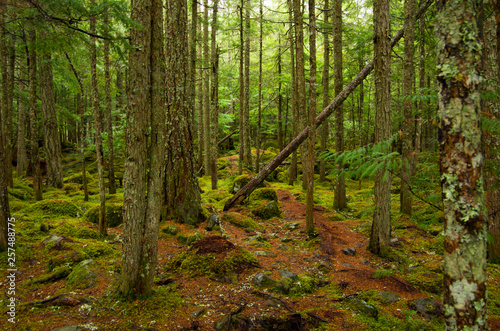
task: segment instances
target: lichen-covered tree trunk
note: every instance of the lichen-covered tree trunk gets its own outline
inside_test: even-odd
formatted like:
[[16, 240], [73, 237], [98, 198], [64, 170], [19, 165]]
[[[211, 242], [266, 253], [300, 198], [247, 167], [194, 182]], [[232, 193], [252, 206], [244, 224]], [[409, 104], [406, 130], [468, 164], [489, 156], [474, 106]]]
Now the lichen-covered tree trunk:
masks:
[[282, 117], [283, 110], [282, 81], [282, 52], [281, 35], [278, 31], [278, 55], [277, 59], [278, 65], [278, 112], [277, 116], [278, 132], [278, 149], [281, 151], [283, 148], [284, 137], [283, 128], [283, 115]]
[[315, 154], [316, 132], [315, 117], [316, 119], [316, 105], [317, 81], [316, 72], [317, 68], [316, 63], [316, 25], [315, 0], [309, 0], [309, 31], [310, 55], [309, 59], [310, 63], [310, 74], [309, 81], [310, 85], [309, 96], [309, 104], [308, 119], [310, 131], [308, 139], [307, 166], [305, 175], [307, 184], [306, 201], [306, 231], [310, 238], [315, 235], [314, 219], [313, 215], [314, 199], [314, 170]]
[[440, 0], [437, 4], [435, 31], [437, 39], [437, 77], [439, 90], [438, 98], [440, 166], [443, 204], [445, 217], [444, 292], [444, 316], [447, 330], [487, 330], [486, 301], [486, 233], [487, 227], [485, 215], [482, 169], [483, 158], [481, 150], [480, 95], [479, 86], [482, 80], [479, 68], [482, 54], [482, 46], [479, 38], [476, 17], [479, 3], [474, 0], [458, 0], [444, 1]]
[[211, 184], [213, 190], [217, 189], [217, 166], [218, 146], [217, 142], [218, 138], [218, 123], [219, 109], [218, 92], [219, 86], [218, 82], [219, 68], [219, 52], [216, 39], [217, 27], [218, 0], [214, 0], [212, 8], [213, 12], [212, 20], [211, 39], [211, 82], [212, 80], [211, 89], [211, 105], [210, 128], [210, 166]]
[[[333, 28], [334, 32], [333, 39], [334, 75], [334, 87], [336, 96], [343, 91], [342, 46], [342, 0], [334, 0], [333, 5]], [[338, 210], [345, 209], [347, 206], [347, 202], [344, 176], [342, 172], [343, 164], [337, 164], [338, 175], [336, 181], [333, 207]], [[344, 127], [343, 123], [344, 119], [343, 112], [343, 107], [341, 103], [335, 110], [335, 149], [337, 153], [342, 153], [344, 150]]]
[[[18, 126], [17, 149], [18, 149], [17, 156], [17, 176], [25, 176], [28, 165], [28, 159], [26, 147], [26, 131], [27, 117], [26, 106], [25, 102], [23, 98], [18, 98]], [[21, 68], [20, 73], [21, 76], [18, 85], [18, 90], [22, 95], [25, 91], [25, 85], [24, 83], [26, 76]]]
[[403, 105], [403, 119], [402, 142], [401, 188], [400, 197], [400, 211], [405, 214], [411, 216], [412, 212], [412, 197], [409, 185], [412, 172], [414, 157], [412, 156], [413, 144], [413, 114], [412, 109], [413, 103], [412, 99], [414, 74], [414, 67], [413, 63], [414, 59], [415, 23], [415, 0], [405, 0], [404, 4], [405, 18], [405, 36], [404, 49], [403, 94], [404, 98]]
[[203, 218], [198, 181], [196, 176], [192, 128], [188, 124], [189, 91], [188, 58], [189, 58], [187, 33], [187, 7], [186, 0], [168, 0], [167, 33], [167, 67], [169, 71], [167, 77], [167, 101], [168, 107], [167, 116], [168, 130], [167, 134], [168, 142], [166, 169], [167, 169], [166, 192], [167, 211], [171, 217], [182, 223], [196, 224]]
[[[381, 142], [390, 138], [391, 130], [391, 106], [390, 83], [391, 57], [389, 0], [375, 0], [373, 13], [374, 25], [374, 69], [375, 91], [375, 143]], [[375, 176], [375, 184], [374, 201], [375, 207], [369, 245], [369, 249], [375, 254], [382, 256], [386, 255], [389, 250], [391, 228], [390, 225], [390, 197], [391, 177], [389, 173], [382, 169]], [[387, 150], [385, 152], [387, 154], [391, 151]]]
[[243, 24], [244, 20], [243, 15], [244, 0], [241, 0], [239, 4], [239, 16], [240, 20], [239, 29], [239, 126], [240, 130], [239, 137], [239, 147], [238, 170], [238, 174], [241, 175], [243, 167], [244, 159], [245, 141], [244, 137], [245, 133], [244, 124], [245, 112], [244, 108], [245, 102], [244, 73], [244, 33]]
[[245, 7], [245, 39], [244, 62], [244, 87], [245, 91], [244, 104], [244, 118], [243, 127], [244, 135], [243, 137], [245, 142], [244, 145], [244, 163], [248, 169], [252, 169], [251, 141], [250, 136], [250, 33], [251, 35], [250, 24], [251, 19], [250, 15], [251, 5], [251, 0], [247, 0]]
[[60, 137], [58, 128], [54, 90], [54, 85], [52, 69], [52, 59], [50, 54], [44, 53], [39, 67], [40, 88], [44, 134], [44, 148], [47, 161], [47, 186], [52, 187], [61, 188], [63, 184], [63, 180]]
[[[108, 170], [109, 192], [111, 195], [116, 193], [114, 162], [113, 128], [112, 104], [111, 101], [111, 86], [110, 63], [110, 42], [107, 38], [104, 42], [104, 48], [103, 53], [104, 61], [105, 95], [105, 104], [106, 108], [105, 117], [106, 121], [107, 141], [108, 153], [107, 164]], [[107, 12], [104, 17], [104, 24], [107, 25], [109, 24], [109, 17]]]
[[[322, 82], [323, 90], [323, 109], [327, 107], [330, 102], [329, 91], [329, 86], [330, 82], [329, 78], [330, 54], [329, 29], [324, 29], [323, 35], [324, 43], [323, 50], [324, 54], [323, 63], [324, 63], [323, 70]], [[325, 121], [319, 128], [320, 136], [320, 154], [326, 151], [329, 132], [329, 122]], [[319, 174], [319, 180], [322, 182], [326, 180], [326, 163], [324, 159], [320, 157]], [[324, 9], [323, 13], [324, 17], [324, 21], [325, 27], [329, 25], [330, 10], [329, 5], [329, 0], [325, 0], [324, 5]]]
[[203, 117], [204, 149], [204, 170], [205, 175], [210, 175], [210, 169], [211, 171], [210, 162], [210, 121], [210, 71], [206, 69], [210, 67], [209, 41], [208, 8], [208, 0], [204, 0], [204, 9], [203, 32], [203, 56], [204, 60], [203, 81], [203, 96], [204, 100], [203, 105]]
[[[296, 94], [297, 110], [299, 115], [296, 121], [300, 123], [300, 128], [302, 129], [307, 126], [308, 116], [308, 109], [306, 108], [305, 75], [304, 37], [303, 34], [303, 23], [302, 0], [293, 0], [294, 6], [294, 17], [296, 41], [296, 78], [297, 82], [296, 89]], [[305, 162], [307, 158], [307, 145], [301, 145], [301, 155], [303, 175], [307, 172], [307, 163]], [[303, 176], [302, 186], [305, 190], [307, 187], [306, 176]]]
[[[295, 44], [294, 31], [293, 26], [294, 18], [293, 12], [294, 8], [292, 0], [287, 1], [289, 12], [289, 34], [290, 56], [291, 82], [291, 102], [292, 124], [292, 136], [295, 137], [299, 132], [299, 126], [297, 112], [298, 114], [297, 103], [297, 84], [295, 50]], [[297, 165], [297, 151], [293, 150], [292, 156], [291, 165], [289, 169], [289, 185], [293, 185], [293, 184], [297, 177], [298, 168]]]
[[[102, 236], [107, 236], [107, 229], [105, 207], [105, 188], [104, 177], [103, 154], [103, 149], [101, 129], [101, 123], [102, 117], [100, 109], [100, 104], [98, 88], [97, 73], [97, 41], [95, 37], [91, 37], [90, 44], [90, 56], [92, 95], [92, 104], [94, 120], [94, 127], [97, 162], [99, 197], [99, 231]], [[92, 33], [96, 33], [96, 19], [93, 15], [90, 20], [90, 29]], [[92, 0], [90, 4], [95, 5], [95, 0]]]
[[[10, 81], [9, 72], [9, 41], [7, 37], [7, 31], [4, 29], [0, 34], [0, 67], [2, 83], [2, 95], [1, 102], [2, 102], [0, 114], [2, 118], [2, 125], [0, 128], [3, 132], [3, 139], [1, 142], [4, 146], [4, 152], [2, 160], [4, 169], [4, 174], [7, 185], [13, 187], [12, 168], [12, 148], [11, 144], [12, 128], [12, 105], [9, 101], [11, 97], [9, 96], [14, 92], [9, 87], [9, 79]], [[5, 9], [1, 9], [0, 15], [1, 15], [0, 23], [3, 27], [5, 24], [5, 16], [7, 13]]]
[[262, 54], [263, 22], [263, 11], [262, 0], [260, 0], [259, 5], [259, 66], [258, 91], [258, 110], [257, 121], [256, 154], [255, 171], [258, 172], [260, 171], [260, 158], [261, 138], [261, 134], [262, 100]]
[[29, 61], [28, 65], [29, 75], [29, 105], [30, 127], [30, 159], [32, 166], [33, 185], [35, 200], [39, 201], [43, 199], [42, 194], [42, 181], [39, 157], [38, 134], [38, 119], [36, 114], [37, 106], [37, 58], [35, 42], [36, 44], [36, 33], [34, 29], [29, 30]]

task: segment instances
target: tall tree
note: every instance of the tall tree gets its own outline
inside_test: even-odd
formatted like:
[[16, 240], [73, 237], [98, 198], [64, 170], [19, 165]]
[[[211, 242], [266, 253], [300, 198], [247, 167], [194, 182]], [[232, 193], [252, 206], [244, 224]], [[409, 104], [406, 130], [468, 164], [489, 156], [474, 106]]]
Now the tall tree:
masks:
[[[105, 207], [105, 191], [104, 174], [103, 153], [103, 149], [101, 129], [102, 117], [100, 109], [100, 104], [98, 88], [97, 73], [97, 42], [96, 37], [91, 36], [90, 45], [90, 56], [92, 95], [92, 102], [94, 121], [95, 140], [97, 160], [98, 179], [99, 197], [99, 231], [102, 236], [107, 236], [107, 229]], [[91, 15], [90, 22], [90, 27], [91, 33], [96, 33], [96, 17]], [[95, 5], [95, 0], [91, 0], [91, 5]]]
[[308, 143], [307, 164], [305, 176], [307, 184], [306, 205], [306, 232], [311, 238], [315, 233], [313, 212], [314, 202], [314, 172], [315, 154], [316, 132], [315, 117], [316, 119], [316, 95], [317, 91], [316, 62], [316, 23], [315, 0], [309, 0], [309, 18], [310, 66], [310, 75], [309, 80], [310, 84], [309, 97], [309, 110], [308, 118], [310, 131], [309, 132]]
[[278, 132], [278, 149], [281, 151], [283, 148], [284, 137], [283, 130], [283, 122], [282, 109], [283, 105], [282, 84], [282, 50], [281, 37], [281, 33], [278, 32], [278, 70], [278, 112], [277, 116]]
[[[60, 137], [56, 113], [56, 105], [54, 91], [54, 84], [51, 53], [47, 50], [42, 53], [39, 69], [40, 87], [40, 93], [41, 97], [44, 138], [44, 149], [47, 161], [47, 186], [59, 188], [63, 187], [63, 181], [61, 147]], [[43, 34], [45, 38], [49, 37], [46, 31]]]
[[[166, 105], [165, 86], [166, 75], [163, 26], [163, 0], [131, 0], [131, 19], [138, 24], [131, 29], [130, 38], [132, 49], [129, 60], [130, 82], [127, 91], [129, 102], [127, 109], [127, 119], [124, 182], [124, 208], [123, 255], [120, 289], [123, 294], [130, 297], [151, 293], [157, 262], [157, 251], [160, 211], [163, 187], [165, 181], [166, 119], [165, 109]], [[166, 23], [176, 29], [178, 23], [176, 19], [183, 17], [179, 14], [183, 5], [188, 6], [182, 1], [168, 0], [167, 5], [168, 19]]]
[[[197, 168], [200, 169], [203, 163], [203, 149], [204, 145], [203, 138], [203, 114], [201, 108], [196, 109], [196, 99], [197, 95], [196, 91], [197, 85], [196, 87], [197, 74], [196, 70], [197, 58], [197, 47], [198, 11], [198, 1], [191, 1], [191, 10], [190, 53], [190, 85], [191, 95], [190, 99], [191, 103], [190, 107], [193, 111], [197, 110], [197, 119], [198, 123], [197, 127], [198, 148], [197, 152], [198, 152], [197, 160], [198, 160]], [[203, 97], [199, 94], [199, 98]]]
[[203, 57], [204, 61], [203, 80], [203, 107], [203, 116], [204, 146], [204, 163], [205, 175], [210, 175], [210, 121], [210, 71], [206, 69], [210, 68], [209, 39], [209, 31], [208, 0], [204, 0], [204, 11], [203, 34]]
[[413, 105], [412, 97], [414, 77], [414, 55], [415, 49], [414, 45], [415, 39], [415, 0], [405, 0], [404, 6], [405, 16], [405, 23], [404, 27], [405, 31], [404, 54], [403, 87], [403, 94], [404, 98], [403, 105], [403, 119], [402, 142], [401, 188], [400, 197], [400, 208], [401, 212], [407, 215], [412, 215], [412, 197], [409, 185], [413, 167], [416, 166], [412, 155], [413, 145], [413, 113], [412, 109]]
[[481, 82], [480, 65], [482, 45], [479, 37], [476, 16], [478, 9], [478, 2], [473, 0], [438, 1], [435, 30], [438, 41], [437, 46], [438, 63], [437, 68], [439, 116], [440, 120], [439, 132], [440, 165], [443, 203], [445, 217], [444, 290], [444, 309], [446, 330], [487, 330], [486, 299], [486, 238], [487, 224], [484, 212], [484, 193], [482, 171], [480, 96], [479, 86]]
[[[27, 122], [26, 102], [22, 97], [18, 97], [18, 125], [17, 148], [17, 172], [18, 176], [23, 176], [26, 174], [26, 170], [28, 166], [28, 159], [26, 147], [26, 127]], [[18, 89], [21, 95], [25, 90], [25, 83], [26, 77], [24, 72], [21, 68], [20, 73], [20, 78], [18, 82]]]
[[240, 22], [239, 27], [239, 109], [240, 107], [239, 116], [239, 126], [240, 130], [239, 137], [239, 151], [238, 172], [241, 176], [244, 162], [245, 141], [245, 130], [244, 126], [245, 120], [245, 98], [244, 75], [244, 28], [243, 30], [244, 22], [243, 12], [244, 4], [244, 0], [240, 0], [242, 1], [238, 4], [239, 9]]
[[[250, 39], [251, 29], [250, 31], [251, 23], [251, 19], [250, 15], [251, 9], [251, 0], [247, 0], [245, 7], [245, 39], [244, 62], [244, 87], [245, 91], [244, 104], [244, 108], [243, 137], [245, 142], [244, 145], [244, 163], [248, 169], [252, 167], [251, 143], [250, 134]], [[241, 135], [241, 129], [240, 132]]]
[[[298, 110], [297, 83], [297, 76], [295, 56], [295, 42], [294, 15], [293, 13], [294, 9], [294, 5], [293, 0], [287, 0], [289, 15], [289, 31], [290, 57], [291, 81], [291, 102], [292, 124], [292, 136], [295, 137], [299, 132], [298, 114]], [[291, 164], [289, 171], [289, 185], [293, 185], [294, 181], [296, 180], [298, 171], [297, 160], [297, 151], [293, 150]]]
[[[333, 31], [334, 29], [333, 44], [334, 70], [334, 87], [336, 96], [342, 92], [343, 88], [343, 76], [342, 53], [342, 0], [334, 0], [333, 5]], [[344, 176], [342, 170], [342, 164], [337, 164], [339, 176], [337, 176], [335, 188], [334, 202], [333, 207], [340, 210], [347, 208], [347, 202]], [[343, 112], [343, 106], [339, 105], [335, 110], [335, 149], [337, 153], [342, 153], [344, 150], [344, 127], [343, 123], [344, 119]], [[388, 42], [390, 45], [390, 40]]]
[[[323, 109], [327, 107], [330, 103], [329, 90], [329, 86], [330, 82], [329, 78], [330, 56], [330, 46], [329, 37], [330, 31], [326, 28], [323, 33], [324, 46], [323, 44], [324, 51], [322, 84], [323, 88]], [[325, 121], [320, 128], [320, 143], [321, 141], [320, 153], [325, 152], [328, 139], [329, 131], [329, 122]], [[326, 164], [325, 160], [321, 157], [319, 168], [319, 181], [326, 181]], [[330, 11], [329, 4], [329, 0], [325, 0], [323, 13], [324, 17], [324, 23], [327, 28], [329, 24]]]
[[[13, 92], [9, 87], [10, 83], [9, 70], [9, 62], [10, 58], [9, 53], [10, 48], [9, 45], [10, 41], [7, 35], [7, 29], [2, 29], [0, 36], [0, 68], [2, 83], [2, 104], [0, 108], [0, 114], [2, 118], [2, 125], [0, 128], [3, 132], [3, 139], [1, 142], [4, 146], [4, 158], [2, 158], [3, 163], [3, 167], [5, 167], [5, 179], [8, 185], [12, 187], [13, 185], [12, 168], [12, 149], [11, 145], [12, 135], [12, 105], [9, 101]], [[0, 13], [1, 18], [0, 23], [3, 27], [5, 24], [5, 16], [7, 15], [7, 11], [4, 7]]]
[[[111, 195], [116, 193], [115, 177], [114, 164], [114, 155], [113, 132], [113, 118], [112, 113], [111, 90], [110, 60], [110, 43], [109, 39], [105, 39], [104, 42], [103, 57], [104, 55], [104, 67], [105, 89], [105, 102], [106, 110], [105, 114], [106, 122], [107, 139], [108, 155], [107, 162], [108, 170], [109, 192]], [[109, 25], [109, 17], [108, 13], [105, 13], [103, 22], [105, 25]]]
[[[10, 217], [10, 211], [8, 197], [8, 180], [7, 167], [3, 165], [0, 168], [0, 251], [7, 250], [8, 244], [8, 221]], [[0, 160], [5, 160], [7, 152], [4, 145], [4, 136], [5, 132], [3, 129], [3, 117], [1, 113], [0, 115]], [[3, 9], [0, 7], [0, 23], [4, 23], [3, 13]], [[0, 46], [4, 46], [2, 41], [2, 44]], [[5, 59], [1, 59], [2, 62]], [[3, 67], [2, 69], [2, 75], [3, 73]], [[1, 38], [4, 39], [3, 35]]]
[[255, 166], [256, 172], [260, 172], [260, 159], [261, 137], [261, 130], [262, 96], [262, 49], [263, 27], [263, 9], [262, 0], [260, 0], [259, 7], [259, 65], [258, 98], [258, 112], [257, 125], [256, 160]]
[[37, 67], [36, 38], [36, 33], [33, 27], [29, 32], [29, 55], [28, 59], [29, 79], [29, 106], [30, 128], [30, 158], [33, 176], [33, 185], [35, 200], [42, 200], [42, 181], [39, 156], [38, 135], [38, 120], [36, 112], [37, 112]]
[[[297, 109], [300, 113], [299, 118], [302, 130], [305, 127], [308, 119], [308, 111], [306, 107], [305, 82], [305, 64], [304, 47], [303, 24], [302, 0], [293, 0], [294, 6], [294, 15], [296, 44], [296, 77], [297, 83], [296, 87]], [[305, 162], [307, 157], [307, 146], [302, 145], [301, 150], [301, 155], [303, 174], [307, 171], [307, 163]], [[303, 188], [307, 188], [306, 176], [303, 176]]]
[[[374, 30], [374, 69], [375, 91], [375, 143], [382, 143], [390, 138], [391, 130], [391, 105], [390, 82], [391, 60], [390, 25], [389, 0], [375, 0], [373, 12]], [[374, 253], [382, 256], [387, 254], [389, 249], [391, 229], [390, 224], [390, 197], [391, 177], [384, 167], [383, 169], [378, 171], [375, 176], [375, 187], [374, 200], [375, 208], [369, 244], [369, 249]], [[388, 154], [391, 147], [387, 144], [383, 152]]]
[[213, 0], [213, 7], [211, 37], [211, 74], [212, 72], [211, 81], [211, 116], [210, 130], [211, 134], [210, 139], [210, 171], [212, 188], [213, 190], [217, 189], [217, 163], [218, 149], [217, 142], [218, 134], [219, 96], [218, 92], [219, 86], [218, 78], [219, 74], [219, 52], [216, 39], [217, 29], [218, 0]]
[[[420, 57], [419, 62], [419, 87], [421, 95], [425, 85], [425, 21], [422, 17], [419, 22], [419, 31], [420, 35], [419, 50]], [[422, 143], [423, 137], [422, 133], [423, 125], [422, 126], [423, 117], [424, 101], [421, 97], [418, 103], [418, 113], [416, 121], [417, 128], [416, 129], [415, 146], [415, 150], [417, 153], [421, 151], [422, 147]], [[424, 0], [420, 0], [420, 4], [424, 2]]]
[[189, 100], [190, 95], [189, 86], [189, 57], [187, 33], [187, 5], [186, 0], [168, 0], [167, 5], [168, 10], [167, 23], [167, 67], [169, 71], [167, 78], [167, 120], [169, 124], [167, 135], [169, 143], [167, 153], [166, 169], [168, 169], [168, 177], [166, 181], [165, 193], [167, 209], [171, 217], [183, 223], [196, 224], [203, 218], [198, 180], [196, 176], [192, 128], [189, 124]]

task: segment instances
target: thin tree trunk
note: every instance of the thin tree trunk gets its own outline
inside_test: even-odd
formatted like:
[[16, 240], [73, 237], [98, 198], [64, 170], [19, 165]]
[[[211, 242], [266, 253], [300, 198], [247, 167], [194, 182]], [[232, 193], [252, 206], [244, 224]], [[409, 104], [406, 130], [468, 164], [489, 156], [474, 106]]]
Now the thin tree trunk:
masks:
[[[91, 36], [90, 47], [91, 82], [92, 88], [92, 99], [94, 122], [95, 139], [97, 162], [98, 177], [99, 197], [99, 231], [102, 236], [107, 236], [107, 227], [105, 211], [105, 185], [104, 180], [103, 157], [102, 153], [103, 149], [101, 130], [101, 116], [97, 77], [97, 39]], [[96, 20], [94, 15], [90, 20], [90, 29], [94, 34], [96, 30]], [[95, 5], [95, 0], [92, 0], [90, 4]]]
[[39, 157], [38, 134], [38, 121], [36, 113], [37, 107], [37, 57], [35, 45], [36, 41], [36, 33], [34, 29], [29, 31], [29, 41], [30, 45], [29, 50], [29, 61], [28, 65], [29, 71], [29, 87], [30, 103], [29, 107], [30, 121], [30, 156], [32, 168], [33, 181], [33, 185], [35, 200], [39, 201], [43, 199], [42, 194], [42, 181]]
[[[10, 211], [8, 197], [8, 171], [6, 166], [1, 166], [0, 169], [0, 251], [7, 250], [8, 244], [8, 222], [10, 218]], [[4, 141], [5, 141], [3, 135], [6, 133], [4, 129], [3, 122], [4, 118], [2, 113], [0, 111], [0, 160], [7, 160], [6, 154], [9, 152], [5, 150]], [[3, 14], [4, 9], [0, 8], [0, 23], [4, 24]], [[2, 77], [5, 79], [3, 67], [5, 59], [3, 56], [0, 60], [2, 63]], [[2, 33], [0, 46], [4, 47], [4, 34]], [[4, 55], [4, 50], [1, 50], [0, 56]], [[4, 111], [5, 104], [1, 107], [1, 111]], [[4, 89], [4, 94], [6, 94]]]
[[[110, 42], [107, 38], [104, 41], [104, 48], [103, 52], [104, 60], [105, 82], [105, 94], [106, 116], [107, 139], [108, 153], [108, 169], [109, 191], [110, 194], [115, 194], [116, 192], [114, 162], [113, 128], [112, 104], [111, 101], [111, 88], [110, 65], [110, 58], [109, 54], [110, 50]], [[109, 24], [109, 18], [107, 12], [104, 17], [104, 24], [107, 25]]]
[[309, 80], [310, 84], [309, 97], [309, 111], [308, 118], [310, 131], [309, 131], [306, 173], [304, 175], [306, 178], [307, 185], [306, 204], [306, 231], [309, 237], [313, 237], [315, 234], [313, 211], [314, 203], [314, 177], [315, 155], [316, 129], [315, 121], [316, 113], [316, 94], [317, 90], [316, 63], [316, 27], [315, 4], [315, 0], [309, 0], [309, 31], [310, 53], [310, 75]]
[[244, 126], [245, 116], [245, 98], [244, 75], [244, 32], [243, 25], [244, 19], [243, 14], [244, 0], [241, 0], [239, 7], [239, 13], [240, 19], [239, 32], [240, 32], [239, 49], [240, 53], [239, 62], [239, 103], [240, 112], [239, 117], [239, 125], [240, 129], [239, 138], [239, 149], [238, 170], [238, 174], [241, 175], [243, 167], [244, 160], [245, 142], [244, 136], [245, 132]]
[[243, 131], [245, 143], [244, 144], [244, 163], [249, 169], [252, 168], [251, 140], [250, 137], [250, 114], [249, 116], [250, 108], [250, 20], [251, 20], [250, 16], [251, 0], [247, 0], [246, 5], [245, 12], [246, 10], [245, 19], [245, 42], [244, 61], [244, 65], [245, 69], [244, 76], [245, 96], [244, 101], [244, 129]]
[[438, 62], [437, 80], [439, 89], [438, 98], [440, 160], [440, 166], [443, 204], [445, 217], [444, 232], [445, 236], [444, 271], [444, 313], [446, 330], [487, 330], [486, 291], [486, 245], [487, 223], [484, 213], [484, 196], [482, 170], [480, 94], [479, 86], [482, 81], [480, 63], [482, 46], [476, 21], [477, 1], [460, 0], [453, 2], [438, 2], [435, 29], [438, 44], [437, 48]]
[[[425, 22], [422, 18], [419, 23], [420, 33], [420, 41], [419, 50], [420, 54], [419, 69], [419, 85], [421, 96], [423, 95], [422, 91], [425, 86]], [[416, 125], [415, 149], [417, 153], [422, 151], [422, 142], [423, 138], [422, 131], [422, 126], [424, 106], [424, 103], [421, 97], [418, 103], [418, 113]], [[425, 0], [420, 0], [421, 4]]]
[[[12, 169], [12, 149], [11, 145], [12, 127], [12, 105], [9, 103], [10, 95], [13, 91], [9, 90], [9, 74], [8, 70], [9, 66], [9, 51], [7, 35], [7, 32], [4, 28], [0, 35], [0, 67], [2, 82], [2, 102], [0, 114], [2, 118], [2, 126], [0, 128], [3, 132], [2, 137], [4, 138], [1, 142], [4, 147], [4, 152], [2, 160], [4, 169], [5, 181], [8, 186], [13, 186]], [[5, 25], [5, 19], [4, 17], [7, 13], [4, 8], [0, 14], [2, 16], [0, 24], [3, 26]]]
[[[190, 107], [197, 115], [197, 122], [196, 130], [197, 128], [198, 147], [197, 168], [200, 169], [203, 163], [203, 149], [204, 145], [203, 140], [203, 126], [202, 128], [203, 118], [202, 109], [200, 108], [196, 109], [196, 87], [197, 74], [196, 70], [197, 56], [197, 39], [198, 17], [198, 1], [191, 1], [191, 11], [190, 54], [191, 58], [190, 59], [190, 85], [191, 95], [190, 100], [191, 104]], [[202, 98], [202, 94], [198, 97]]]
[[[333, 39], [334, 73], [334, 80], [335, 96], [342, 92], [343, 84], [342, 45], [342, 0], [334, 0], [333, 7], [333, 24], [334, 34]], [[335, 189], [334, 201], [333, 205], [334, 209], [341, 210], [347, 208], [347, 203], [345, 187], [345, 181], [343, 173], [343, 164], [337, 164], [338, 175], [336, 180]], [[337, 153], [342, 153], [344, 150], [344, 129], [343, 120], [344, 122], [343, 107], [341, 103], [335, 111], [335, 149]]]
[[210, 67], [209, 41], [208, 20], [208, 0], [204, 0], [204, 11], [203, 34], [203, 55], [204, 59], [203, 82], [203, 96], [204, 100], [203, 104], [204, 106], [203, 113], [204, 148], [204, 170], [205, 175], [211, 175], [210, 170], [211, 170], [210, 151], [210, 136], [211, 138], [210, 129], [210, 81], [209, 70], [206, 69]]
[[[324, 62], [322, 82], [323, 88], [323, 109], [327, 107], [330, 102], [329, 93], [329, 86], [330, 82], [329, 78], [330, 52], [329, 33], [328, 29], [324, 29], [323, 35], [324, 43]], [[320, 128], [320, 143], [321, 141], [320, 153], [324, 153], [327, 149], [327, 144], [329, 132], [329, 124], [327, 120]], [[321, 157], [319, 168], [319, 180], [322, 182], [326, 180], [326, 164], [325, 160]], [[329, 23], [330, 11], [329, 4], [329, 0], [325, 0], [324, 9], [324, 24], [328, 27]]]
[[[292, 136], [295, 137], [299, 132], [298, 116], [297, 89], [297, 82], [295, 54], [295, 43], [293, 23], [294, 21], [294, 13], [293, 15], [294, 7], [292, 2], [293, 0], [288, 0], [289, 16], [290, 27], [289, 30], [290, 56], [291, 79], [292, 91], [291, 102], [292, 124]], [[297, 152], [295, 149], [292, 154], [292, 158], [291, 165], [289, 171], [289, 185], [293, 185], [295, 180], [297, 179], [298, 172], [297, 159]]]
[[[302, 0], [293, 0], [294, 4], [294, 16], [296, 39], [296, 73], [297, 87], [296, 91], [297, 97], [297, 108], [300, 113], [298, 121], [300, 124], [301, 129], [307, 126], [308, 116], [308, 110], [306, 107], [305, 82], [305, 71], [304, 64], [305, 66], [304, 46], [303, 27], [303, 23]], [[305, 174], [307, 171], [307, 162], [303, 162], [307, 160], [307, 146], [303, 145], [301, 148], [302, 169], [303, 175], [302, 185], [304, 189], [307, 189], [307, 183]]]
[[260, 25], [259, 44], [259, 68], [258, 99], [257, 131], [256, 154], [256, 162], [255, 171], [258, 172], [260, 171], [260, 159], [261, 137], [261, 129], [262, 95], [262, 49], [263, 27], [263, 13], [262, 0], [260, 0], [260, 4], [259, 9], [260, 17], [259, 21]]
[[280, 152], [283, 148], [284, 136], [283, 131], [282, 114], [283, 110], [282, 109], [283, 105], [282, 86], [282, 54], [281, 35], [279, 32], [278, 37], [278, 41], [279, 45], [278, 50], [278, 112], [277, 116], [278, 132], [278, 148]]
[[213, 12], [211, 36], [211, 52], [212, 50], [211, 69], [212, 74], [211, 81], [211, 126], [210, 130], [211, 134], [210, 142], [210, 165], [211, 169], [210, 170], [212, 189], [217, 190], [217, 167], [218, 147], [217, 143], [218, 133], [218, 121], [219, 111], [218, 92], [219, 86], [218, 82], [219, 60], [219, 52], [216, 40], [217, 26], [218, 0], [213, 0]]
[[[18, 176], [25, 176], [28, 163], [28, 159], [26, 147], [26, 126], [27, 120], [26, 105], [24, 100], [21, 96], [18, 99], [18, 127], [17, 150], [18, 148], [17, 157], [17, 172]], [[20, 79], [18, 83], [18, 88], [21, 95], [25, 92], [25, 86], [24, 82], [26, 78], [23, 69], [19, 70], [20, 74]]]
[[401, 188], [400, 197], [400, 209], [401, 213], [412, 216], [412, 196], [409, 184], [413, 172], [412, 169], [416, 166], [415, 159], [412, 154], [413, 146], [412, 142], [413, 128], [413, 113], [412, 108], [413, 104], [412, 97], [414, 77], [413, 70], [414, 72], [413, 61], [414, 61], [415, 21], [414, 15], [415, 11], [415, 0], [405, 0], [404, 4], [405, 16], [405, 23], [404, 27], [405, 31], [404, 51], [403, 92], [404, 99], [403, 104], [403, 119], [402, 142]]

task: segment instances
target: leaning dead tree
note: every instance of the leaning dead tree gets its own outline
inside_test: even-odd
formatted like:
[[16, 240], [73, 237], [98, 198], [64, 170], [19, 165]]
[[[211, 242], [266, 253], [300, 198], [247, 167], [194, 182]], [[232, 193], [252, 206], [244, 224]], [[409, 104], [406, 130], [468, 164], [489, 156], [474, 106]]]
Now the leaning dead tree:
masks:
[[[224, 211], [228, 210], [234, 205], [240, 203], [253, 192], [256, 187], [263, 182], [268, 175], [272, 172], [289, 156], [306, 140], [309, 134], [309, 126], [308, 126], [297, 136], [270, 162], [255, 176], [229, 200], [225, 203]], [[334, 109], [340, 105], [371, 72], [374, 67], [373, 58], [358, 74], [333, 100], [316, 118], [315, 123], [316, 127], [320, 126], [334, 111]], [[418, 11], [416, 16], [416, 20], [420, 19], [434, 0], [427, 0]], [[401, 28], [394, 37], [391, 42], [391, 48], [395, 46], [403, 36], [405, 28]]]

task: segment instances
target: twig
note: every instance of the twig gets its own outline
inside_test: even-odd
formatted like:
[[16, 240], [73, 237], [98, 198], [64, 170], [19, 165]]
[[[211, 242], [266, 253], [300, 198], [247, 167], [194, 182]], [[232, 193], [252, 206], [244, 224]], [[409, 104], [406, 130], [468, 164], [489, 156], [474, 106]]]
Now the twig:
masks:
[[309, 312], [308, 311], [307, 315], [313, 318], [315, 318], [321, 321], [321, 322], [328, 323], [330, 322], [316, 315]]
[[285, 302], [279, 298], [278, 298], [266, 293], [257, 291], [252, 291], [251, 294], [254, 294], [263, 297], [268, 297], [276, 300], [282, 303], [286, 309], [290, 312], [295, 313], [295, 311], [289, 308], [286, 302]]

